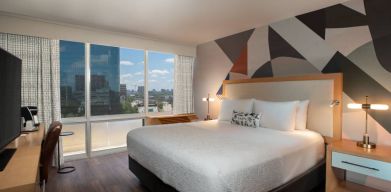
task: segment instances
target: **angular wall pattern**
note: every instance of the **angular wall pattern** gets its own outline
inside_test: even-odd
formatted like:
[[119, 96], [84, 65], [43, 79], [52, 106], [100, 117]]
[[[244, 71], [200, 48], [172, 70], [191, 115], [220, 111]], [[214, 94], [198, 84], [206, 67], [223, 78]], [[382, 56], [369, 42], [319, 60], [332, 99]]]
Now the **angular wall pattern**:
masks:
[[[344, 97], [346, 101], [364, 102], [365, 96], [369, 95], [371, 103], [385, 103], [391, 106], [391, 0], [353, 0], [346, 3], [336, 5], [301, 15], [258, 28], [249, 30], [208, 42], [197, 47], [197, 61], [194, 78], [195, 97], [196, 113], [202, 117], [205, 111], [200, 97], [207, 94], [206, 90], [217, 95], [222, 93], [221, 83], [225, 79], [240, 79], [275, 76], [279, 76], [342, 72], [344, 76]], [[391, 110], [386, 111], [374, 111], [370, 113], [372, 124], [377, 126], [372, 131], [376, 138], [391, 138], [391, 135], [385, 136], [379, 136], [380, 132], [384, 133], [383, 128], [391, 134]], [[215, 58], [209, 59], [205, 57], [204, 51], [205, 47], [214, 47], [216, 53], [222, 52], [226, 58], [219, 62]], [[344, 109], [344, 118], [363, 118], [363, 113]], [[354, 129], [359, 134], [344, 133], [346, 138], [361, 139], [362, 131], [361, 126]], [[350, 127], [357, 126], [344, 124], [344, 131], [354, 132]], [[213, 76], [214, 82], [208, 82], [200, 77]], [[207, 70], [210, 65], [216, 65], [211, 68], [220, 68], [220, 70]], [[379, 143], [391, 145], [391, 141], [385, 140]], [[212, 88], [205, 89], [211, 84], [216, 85]]]

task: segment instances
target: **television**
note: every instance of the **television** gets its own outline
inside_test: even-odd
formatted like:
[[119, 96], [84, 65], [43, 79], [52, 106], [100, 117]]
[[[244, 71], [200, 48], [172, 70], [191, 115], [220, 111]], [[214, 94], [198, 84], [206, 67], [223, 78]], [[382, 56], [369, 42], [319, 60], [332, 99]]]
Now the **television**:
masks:
[[21, 134], [21, 74], [22, 60], [0, 48], [0, 114], [0, 171], [2, 171], [14, 153], [16, 149], [9, 149], [5, 148], [6, 146]]

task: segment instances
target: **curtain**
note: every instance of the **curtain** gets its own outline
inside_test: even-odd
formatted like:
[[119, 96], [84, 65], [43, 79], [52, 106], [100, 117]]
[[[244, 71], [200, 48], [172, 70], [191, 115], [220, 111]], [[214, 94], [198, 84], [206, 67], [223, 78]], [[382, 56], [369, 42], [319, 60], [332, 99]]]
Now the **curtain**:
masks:
[[38, 115], [40, 123], [44, 124], [46, 129], [54, 121], [60, 121], [61, 116], [60, 111], [61, 104], [60, 103], [60, 80], [59, 51], [59, 40], [52, 40], [44, 38], [20, 35], [0, 33], [0, 47], [21, 59], [22, 61], [22, 79], [21, 102], [22, 106], [38, 106]]
[[195, 61], [194, 57], [178, 55], [176, 58], [175, 67], [174, 87], [173, 110], [173, 114], [194, 113], [193, 98], [193, 87], [192, 89], [193, 81], [193, 66]]

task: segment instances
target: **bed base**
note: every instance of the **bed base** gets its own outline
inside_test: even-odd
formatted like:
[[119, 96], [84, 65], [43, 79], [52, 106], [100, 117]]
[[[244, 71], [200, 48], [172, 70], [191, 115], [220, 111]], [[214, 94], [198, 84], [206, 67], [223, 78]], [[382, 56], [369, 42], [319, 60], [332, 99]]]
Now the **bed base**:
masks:
[[[325, 160], [322, 160], [317, 164], [313, 167], [302, 174], [294, 178], [287, 183], [280, 186], [270, 191], [271, 192], [293, 192], [291, 191], [300, 192], [310, 192], [319, 189], [324, 189], [325, 181]], [[179, 192], [175, 188], [165, 183], [151, 172], [129, 156], [129, 168], [133, 173], [139, 179], [141, 184], [146, 187], [149, 191], [154, 192]]]

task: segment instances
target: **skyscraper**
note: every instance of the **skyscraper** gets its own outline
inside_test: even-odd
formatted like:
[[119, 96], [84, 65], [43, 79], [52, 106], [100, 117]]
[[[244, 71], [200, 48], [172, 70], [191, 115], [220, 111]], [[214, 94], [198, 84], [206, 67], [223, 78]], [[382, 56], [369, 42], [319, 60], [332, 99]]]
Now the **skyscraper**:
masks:
[[126, 84], [120, 84], [120, 96], [125, 96], [126, 98], [127, 94], [127, 89]]
[[139, 94], [143, 94], [144, 92], [144, 86], [138, 86], [137, 91]]
[[93, 100], [98, 102], [91, 102], [91, 115], [102, 115], [117, 114], [121, 113], [120, 96], [120, 52], [118, 47], [113, 47], [98, 45], [91, 45], [91, 97], [96, 96]]
[[73, 42], [60, 40], [60, 70], [61, 102], [61, 111], [62, 117], [75, 117], [84, 116], [85, 114], [84, 108], [85, 96], [84, 92], [85, 90], [85, 47], [83, 43]]

